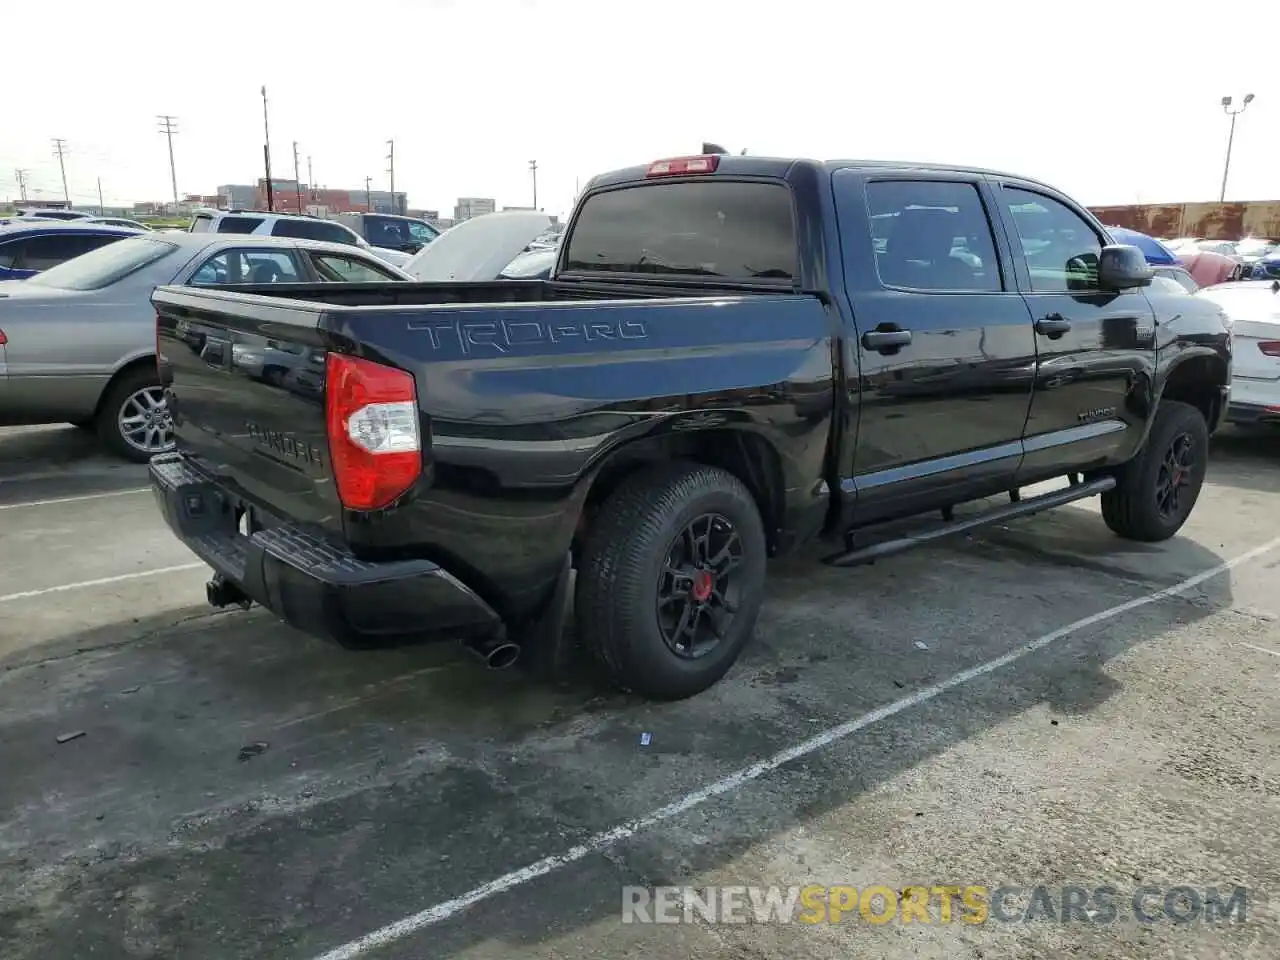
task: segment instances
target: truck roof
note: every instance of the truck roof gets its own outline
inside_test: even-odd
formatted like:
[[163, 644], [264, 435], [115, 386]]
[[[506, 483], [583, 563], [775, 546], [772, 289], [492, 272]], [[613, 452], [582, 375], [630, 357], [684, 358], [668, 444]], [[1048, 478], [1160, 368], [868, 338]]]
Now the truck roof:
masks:
[[[914, 170], [936, 172], [951, 172], [1009, 178], [1040, 185], [1057, 192], [1055, 188], [1024, 175], [972, 166], [908, 161], [843, 159], [820, 161], [803, 158], [782, 158], [759, 156], [718, 155], [716, 174], [735, 176], [785, 177], [795, 166], [829, 172], [841, 169], [888, 170]], [[644, 181], [651, 163], [646, 163], [604, 173], [594, 177], [588, 185], [588, 190], [630, 182]]]

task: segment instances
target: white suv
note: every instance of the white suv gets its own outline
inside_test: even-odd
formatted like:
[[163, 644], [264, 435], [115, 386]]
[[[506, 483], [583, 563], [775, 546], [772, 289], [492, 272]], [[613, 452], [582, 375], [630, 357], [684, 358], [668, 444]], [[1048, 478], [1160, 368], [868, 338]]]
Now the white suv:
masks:
[[207, 209], [195, 211], [188, 233], [205, 232], [282, 237], [332, 242], [357, 246], [396, 266], [408, 257], [403, 255], [396, 257], [397, 252], [371, 246], [365, 239], [343, 224], [310, 216], [239, 210], [225, 211]]

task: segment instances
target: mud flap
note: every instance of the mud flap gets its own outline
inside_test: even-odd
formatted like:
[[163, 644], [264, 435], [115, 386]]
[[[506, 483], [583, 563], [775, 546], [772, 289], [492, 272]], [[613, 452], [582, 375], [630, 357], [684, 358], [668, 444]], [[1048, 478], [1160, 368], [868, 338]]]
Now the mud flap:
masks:
[[514, 639], [521, 645], [521, 665], [537, 679], [554, 682], [566, 679], [576, 659], [577, 649], [576, 637], [566, 629], [568, 588], [572, 577], [572, 554], [566, 553], [553, 593], [540, 613], [525, 625]]

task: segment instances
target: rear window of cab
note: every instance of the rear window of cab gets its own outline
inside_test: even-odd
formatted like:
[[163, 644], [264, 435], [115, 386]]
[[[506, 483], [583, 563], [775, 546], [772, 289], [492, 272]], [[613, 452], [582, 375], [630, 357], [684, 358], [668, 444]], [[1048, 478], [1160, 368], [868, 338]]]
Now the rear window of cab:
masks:
[[791, 191], [783, 184], [712, 179], [638, 184], [597, 193], [586, 200], [568, 239], [565, 271], [622, 273], [660, 276], [720, 278], [732, 281], [794, 280], [798, 273], [798, 256]]

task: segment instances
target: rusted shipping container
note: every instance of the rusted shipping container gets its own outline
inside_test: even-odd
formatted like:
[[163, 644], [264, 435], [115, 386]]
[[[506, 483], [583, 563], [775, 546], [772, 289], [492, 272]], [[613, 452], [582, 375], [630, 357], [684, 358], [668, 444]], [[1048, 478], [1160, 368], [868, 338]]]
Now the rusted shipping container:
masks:
[[1280, 200], [1266, 202], [1157, 204], [1095, 207], [1089, 208], [1104, 224], [1132, 229], [1155, 237], [1166, 238], [1189, 236], [1234, 241], [1250, 236], [1280, 240]]

